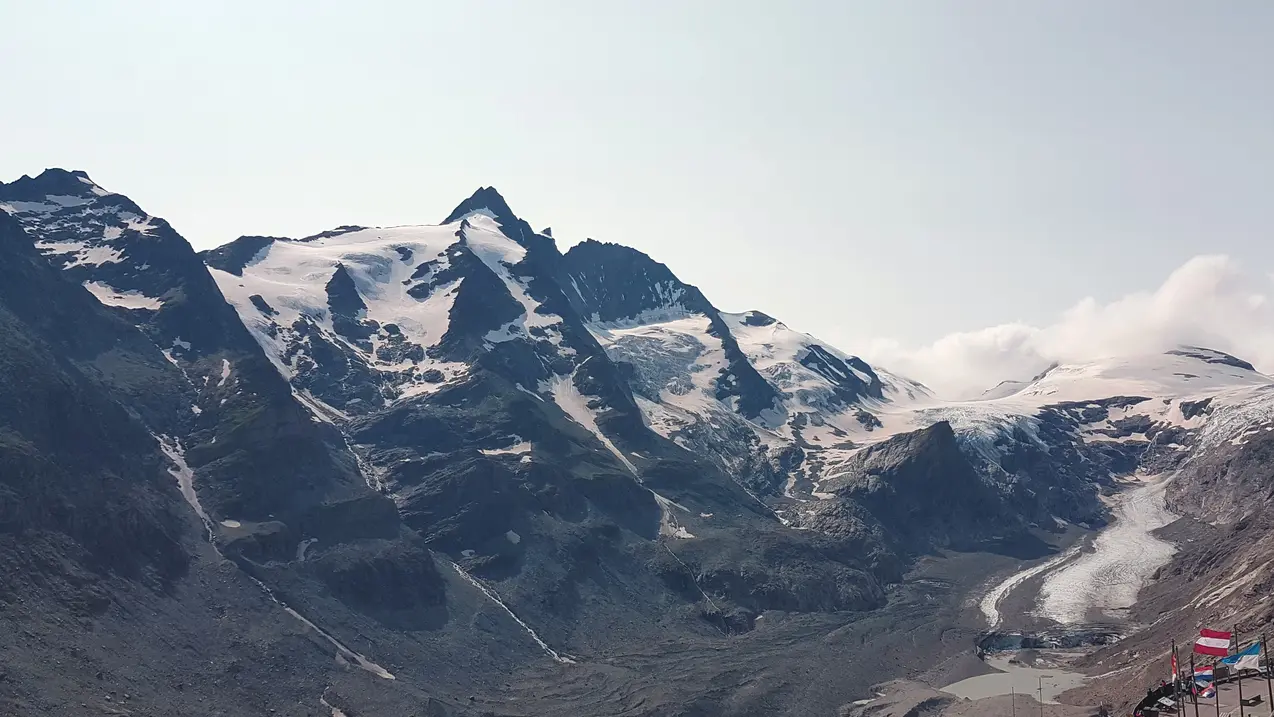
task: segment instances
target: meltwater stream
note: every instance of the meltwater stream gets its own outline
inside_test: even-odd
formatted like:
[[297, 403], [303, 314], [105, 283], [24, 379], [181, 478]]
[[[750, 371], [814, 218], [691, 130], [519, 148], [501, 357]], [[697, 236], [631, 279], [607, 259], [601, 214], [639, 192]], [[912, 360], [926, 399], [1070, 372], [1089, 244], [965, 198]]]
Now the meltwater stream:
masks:
[[555, 661], [562, 664], [575, 664], [575, 660], [568, 655], [557, 652], [551, 647], [498, 596], [495, 592], [454, 562], [450, 564], [458, 574], [490, 600], [505, 611], [515, 622], [523, 628], [540, 648]]
[[[219, 557], [226, 559], [217, 546], [212, 522], [200, 503], [193, 484], [194, 476], [193, 471], [185, 461], [184, 451], [176, 439], [152, 434], [172, 464], [168, 471], [177, 481], [179, 490], [191, 508], [205, 526], [209, 544]], [[268, 598], [279, 606], [289, 615], [304, 625], [326, 641], [335, 649], [339, 660], [353, 663], [362, 669], [383, 679], [394, 680], [395, 676], [383, 667], [371, 661], [352, 649], [278, 598], [264, 582], [241, 569], [244, 575], [261, 589]], [[298, 560], [303, 560], [305, 543], [298, 547]], [[223, 520], [224, 524], [236, 522]]]

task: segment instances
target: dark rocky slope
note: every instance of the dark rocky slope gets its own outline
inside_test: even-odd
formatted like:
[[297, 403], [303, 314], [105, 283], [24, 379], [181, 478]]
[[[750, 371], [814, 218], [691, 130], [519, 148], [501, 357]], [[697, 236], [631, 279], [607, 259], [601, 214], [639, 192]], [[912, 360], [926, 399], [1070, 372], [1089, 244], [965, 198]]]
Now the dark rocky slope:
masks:
[[195, 391], [144, 335], [44, 262], [16, 221], [0, 211], [0, 633], [0, 712], [10, 715], [321, 713], [320, 697], [340, 672], [313, 635], [207, 544], [207, 530], [179, 492], [173, 464], [152, 432], [151, 425], [175, 426]]
[[[144, 427], [138, 410], [162, 415], [162, 407], [140, 401], [132, 413], [112, 397], [112, 377], [120, 376], [124, 395], [141, 383], [165, 387], [177, 396], [184, 392], [180, 376], [132, 327], [110, 315], [84, 290], [62, 281], [29, 247], [29, 239], [12, 218], [0, 211], [0, 361], [0, 532], [6, 543], [2, 591], [12, 598], [34, 582], [52, 581], [64, 589], [53, 591], [61, 600], [89, 614], [106, 606], [91, 570], [119, 574], [159, 590], [184, 574], [190, 558], [183, 536], [188, 523], [157, 444]], [[24, 565], [43, 565], [48, 572], [32, 573], [19, 569]]]
[[[961, 450], [949, 422], [940, 422], [916, 432], [903, 434], [866, 448], [854, 456], [841, 474], [826, 483], [825, 489], [835, 495], [834, 503], [850, 504], [869, 517], [869, 526], [887, 542], [903, 551], [920, 552], [942, 547], [968, 551], [984, 547], [985, 543], [1025, 533], [1027, 525], [1020, 515], [1013, 512], [994, 487], [981, 477]], [[814, 512], [814, 528], [824, 523], [826, 512]], [[844, 508], [837, 506], [830, 513], [835, 514]]]

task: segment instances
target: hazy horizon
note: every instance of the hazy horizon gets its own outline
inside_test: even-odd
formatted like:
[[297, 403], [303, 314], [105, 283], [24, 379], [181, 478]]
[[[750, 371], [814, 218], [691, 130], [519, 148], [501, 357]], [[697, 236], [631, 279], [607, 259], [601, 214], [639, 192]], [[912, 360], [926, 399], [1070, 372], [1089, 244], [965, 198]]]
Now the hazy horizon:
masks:
[[110, 8], [15, 5], [0, 32], [0, 60], [29, 70], [7, 78], [14, 106], [0, 116], [0, 131], [11, 141], [0, 166], [4, 182], [54, 166], [81, 170], [170, 223], [200, 249], [246, 234], [305, 235], [335, 226], [436, 223], [478, 186], [497, 186], [516, 212], [538, 228], [550, 226], [563, 250], [587, 237], [639, 248], [699, 288], [724, 311], [763, 310], [795, 328], [951, 393], [1027, 377], [1048, 363], [1194, 342], [1229, 351], [1274, 371], [1274, 312], [1270, 302], [1274, 207], [1264, 195], [1274, 176], [1274, 102], [1262, 91], [1274, 6], [1245, 1], [1219, 8], [1186, 3], [944, 4], [797, 2], [781, 10], [760, 2], [634, 3], [312, 3], [178, 7], [152, 0], [127, 0]]

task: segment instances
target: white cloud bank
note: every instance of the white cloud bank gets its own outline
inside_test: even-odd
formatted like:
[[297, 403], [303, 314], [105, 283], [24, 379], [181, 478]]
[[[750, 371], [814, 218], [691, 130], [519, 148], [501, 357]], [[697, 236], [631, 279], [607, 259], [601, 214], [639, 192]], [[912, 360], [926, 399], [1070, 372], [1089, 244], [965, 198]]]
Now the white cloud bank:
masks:
[[911, 349], [889, 340], [874, 341], [863, 354], [868, 361], [925, 383], [940, 394], [955, 397], [972, 397], [1006, 379], [1028, 379], [1054, 362], [1067, 363], [1089, 361], [1105, 357], [1157, 352], [1183, 344], [1199, 345], [1231, 353], [1252, 363], [1261, 371], [1274, 371], [1274, 282], [1270, 275], [1247, 270], [1229, 256], [1196, 256], [1170, 274], [1158, 290], [1132, 294], [1104, 305], [1088, 297], [1063, 313], [1055, 323], [1042, 327], [1013, 323], [947, 335], [926, 346]]

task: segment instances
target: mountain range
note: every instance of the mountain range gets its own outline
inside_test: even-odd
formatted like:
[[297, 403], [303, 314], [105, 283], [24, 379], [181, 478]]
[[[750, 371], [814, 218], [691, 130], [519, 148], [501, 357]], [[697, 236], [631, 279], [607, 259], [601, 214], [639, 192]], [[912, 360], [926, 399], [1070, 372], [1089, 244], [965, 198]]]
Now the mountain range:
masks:
[[0, 186], [0, 621], [13, 639], [0, 644], [0, 709], [11, 714], [646, 715], [830, 714], [865, 694], [873, 679], [921, 673], [963, 653], [983, 627], [965, 608], [987, 574], [1046, 554], [1072, 531], [1098, 529], [1110, 518], [1104, 501], [1127, 475], [1177, 473], [1169, 501], [1178, 512], [1210, 525], [1247, 519], [1255, 495], [1268, 502], [1265, 432], [1274, 426], [1274, 381], [1237, 357], [1201, 347], [1052, 368], [1028, 381], [1006, 381], [977, 400], [954, 402], [754, 310], [730, 314], [640, 250], [589, 240], [560, 252], [549, 230], [534, 231], [493, 188], [480, 188], [438, 224], [381, 228], [346, 225], [305, 238], [245, 236], [199, 253], [169, 224], [77, 171], [53, 169]]

